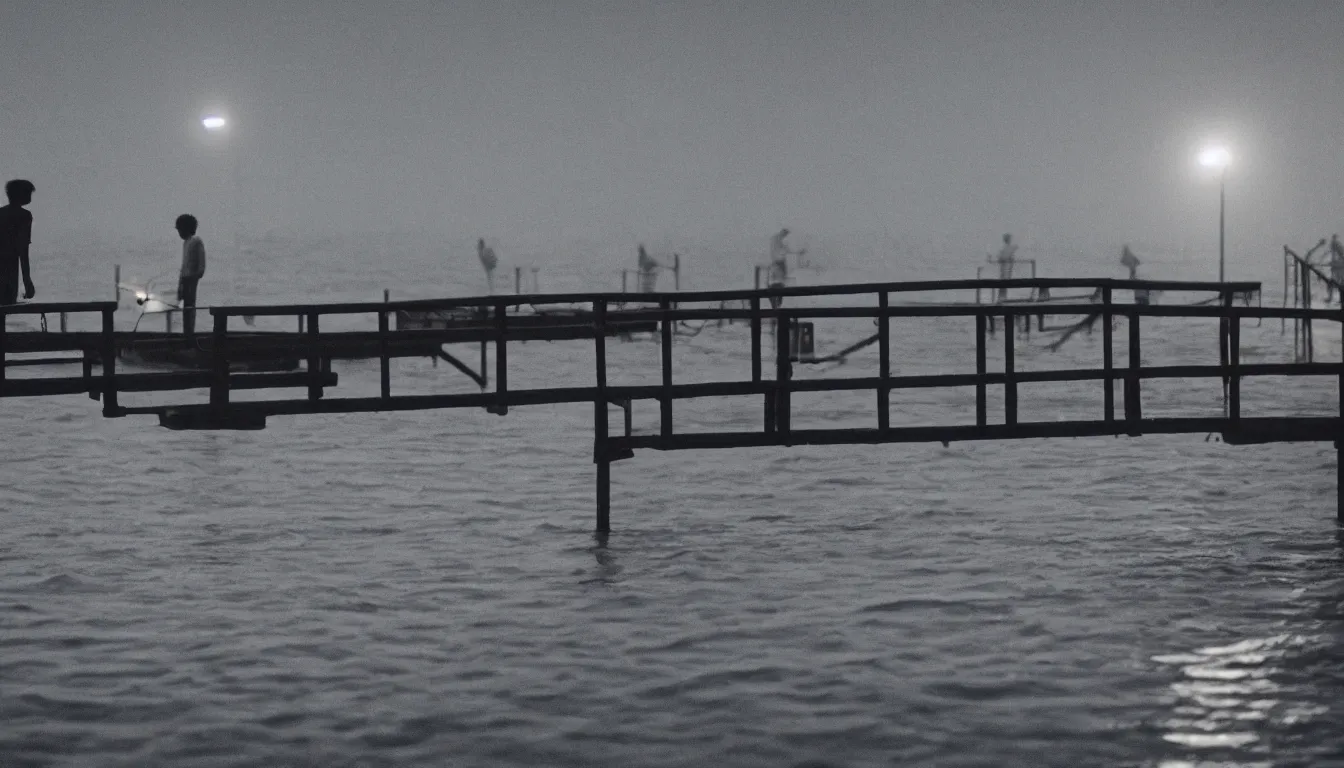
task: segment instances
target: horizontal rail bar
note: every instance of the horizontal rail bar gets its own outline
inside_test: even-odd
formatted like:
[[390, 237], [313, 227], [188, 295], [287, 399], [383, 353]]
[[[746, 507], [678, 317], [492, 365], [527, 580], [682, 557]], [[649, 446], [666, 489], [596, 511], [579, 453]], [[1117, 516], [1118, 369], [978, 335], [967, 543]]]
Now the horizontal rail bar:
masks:
[[[1128, 433], [1128, 426], [1121, 422], [1101, 421], [1068, 422], [1019, 422], [1015, 425], [891, 427], [886, 431], [870, 428], [791, 430], [787, 440], [790, 445], [866, 444], [1110, 436]], [[1344, 421], [1336, 417], [1289, 417], [1241, 418], [1238, 430], [1231, 430], [1232, 420], [1222, 417], [1202, 418], [1146, 418], [1138, 422], [1141, 434], [1196, 434], [1219, 433], [1235, 434], [1242, 439], [1269, 441], [1333, 441]], [[681, 433], [661, 442], [653, 435], [618, 436], [610, 438], [614, 450], [654, 449], [671, 450], [783, 446], [785, 440], [777, 434], [760, 432], [732, 432], [728, 433]]]
[[[1031, 315], [1087, 315], [1103, 313], [1103, 304], [1089, 304], [1044, 305], [1040, 308], [991, 304], [947, 304], [893, 305], [886, 308], [873, 307], [798, 307], [787, 309], [791, 317], [808, 318], [946, 317], [1002, 316], [1007, 313], [1020, 316]], [[1339, 309], [1321, 309], [1266, 307], [1112, 304], [1112, 314], [1119, 316], [1162, 317], [1238, 317], [1247, 318], [1308, 317], [1339, 322], [1341, 318]], [[725, 319], [750, 319], [751, 310], [735, 309], [699, 308], [670, 310], [669, 317], [675, 321]], [[644, 310], [629, 310], [610, 314], [628, 322], [646, 321], [662, 316], [660, 312]], [[776, 317], [781, 310], [762, 310], [763, 317]]]
[[0, 315], [23, 315], [49, 313], [56, 313], [101, 312], [108, 309], [116, 310], [117, 302], [97, 301], [99, 302], [49, 302], [0, 305]]
[[[150, 373], [115, 373], [117, 392], [151, 392], [209, 388], [213, 374], [207, 371], [175, 371]], [[81, 377], [41, 377], [43, 378], [9, 379], [5, 382], [3, 397], [39, 396], [73, 394], [88, 394], [91, 380]], [[293, 373], [245, 373], [231, 374], [229, 378], [230, 390], [300, 387], [306, 386], [311, 379], [306, 372]], [[324, 373], [324, 386], [336, 386], [338, 379], [336, 373]]]
[[267, 316], [279, 316], [315, 313], [326, 314], [371, 314], [384, 310], [428, 310], [494, 306], [500, 304], [510, 306], [587, 303], [603, 299], [614, 306], [630, 303], [658, 303], [665, 299], [678, 303], [728, 301], [772, 296], [793, 297], [917, 292], [998, 288], [1101, 288], [1204, 292], [1219, 294], [1260, 292], [1261, 282], [1150, 281], [1103, 278], [1021, 278], [1013, 279], [948, 280], [846, 284], [689, 292], [665, 292], [634, 295], [615, 292], [596, 292], [556, 294], [500, 295], [384, 302], [229, 306], [208, 308], [211, 314]]

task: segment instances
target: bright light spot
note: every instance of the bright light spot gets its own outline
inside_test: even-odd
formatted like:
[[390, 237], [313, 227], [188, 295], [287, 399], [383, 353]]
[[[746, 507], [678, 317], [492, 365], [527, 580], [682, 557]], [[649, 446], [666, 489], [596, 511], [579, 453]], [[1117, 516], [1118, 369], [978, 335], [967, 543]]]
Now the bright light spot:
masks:
[[1224, 147], [1218, 146], [1207, 148], [1201, 151], [1198, 157], [1199, 163], [1204, 167], [1216, 169], [1223, 169], [1230, 165], [1231, 157], [1229, 150]]
[[217, 131], [221, 130], [227, 126], [227, 120], [221, 116], [214, 115], [205, 117], [202, 121], [202, 125], [206, 130], [213, 131]]

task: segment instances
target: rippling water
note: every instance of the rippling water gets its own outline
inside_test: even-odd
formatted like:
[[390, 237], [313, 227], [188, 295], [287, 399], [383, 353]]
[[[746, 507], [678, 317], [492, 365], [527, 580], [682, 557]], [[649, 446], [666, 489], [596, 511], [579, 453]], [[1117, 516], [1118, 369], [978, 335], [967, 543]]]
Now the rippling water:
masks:
[[[4, 518], [0, 555], [0, 765], [136, 766], [671, 765], [1027, 765], [1276, 766], [1342, 764], [1337, 702], [1344, 693], [1344, 541], [1335, 525], [1335, 449], [1327, 444], [1232, 447], [1198, 436], [640, 454], [613, 467], [613, 536], [603, 545], [592, 538], [591, 406], [527, 407], [502, 418], [472, 411], [276, 418], [263, 433], [171, 433], [144, 419], [103, 420], [87, 398], [1, 402]], [[215, 302], [226, 289], [245, 299], [372, 298], [383, 287], [359, 269], [286, 271], [306, 277], [267, 282], [262, 249], [216, 270]], [[902, 373], [974, 370], [967, 323], [914, 320], [893, 330], [893, 365]], [[747, 336], [740, 325], [677, 340], [679, 382], [748, 375]], [[528, 344], [511, 355], [511, 386], [591, 382], [591, 344]], [[1334, 382], [1248, 382], [1242, 401], [1259, 412], [1334, 414]], [[1084, 383], [1022, 387], [1023, 420], [1099, 414], [1100, 388]], [[1173, 324], [1145, 329], [1146, 361], [1214, 362], [1216, 328]], [[894, 393], [894, 425], [974, 420], [974, 391]], [[795, 426], [872, 424], [870, 394], [796, 395]], [[1218, 385], [1168, 382], [1145, 388], [1145, 414], [1221, 412]], [[752, 428], [760, 423], [760, 401], [677, 404], [677, 429]], [[1100, 333], [1049, 354], [1040, 338], [1018, 340], [1018, 364], [1031, 369], [1097, 362]], [[392, 377], [396, 392], [470, 391], [450, 369], [405, 359]], [[435, 283], [434, 257], [408, 248], [394, 295], [458, 294], [471, 286]], [[657, 374], [656, 343], [612, 344], [613, 382], [651, 381]], [[1245, 330], [1246, 360], [1286, 360], [1291, 345], [1271, 325]], [[106, 294], [107, 255], [97, 265], [78, 261], [60, 299]], [[376, 393], [376, 364], [349, 363], [333, 396]], [[286, 266], [335, 264], [336, 245], [281, 245]], [[690, 285], [747, 282], [708, 258], [690, 263]], [[817, 324], [823, 352], [863, 336], [863, 322]], [[881, 279], [890, 268], [861, 260], [806, 279]], [[605, 288], [615, 267], [605, 263], [555, 278]], [[866, 375], [876, 367], [872, 350], [829, 375]], [[655, 406], [636, 409], [635, 429], [657, 428]], [[468, 251], [448, 272], [475, 276]], [[963, 275], [918, 264], [912, 275]], [[201, 392], [152, 398], [199, 402]]]

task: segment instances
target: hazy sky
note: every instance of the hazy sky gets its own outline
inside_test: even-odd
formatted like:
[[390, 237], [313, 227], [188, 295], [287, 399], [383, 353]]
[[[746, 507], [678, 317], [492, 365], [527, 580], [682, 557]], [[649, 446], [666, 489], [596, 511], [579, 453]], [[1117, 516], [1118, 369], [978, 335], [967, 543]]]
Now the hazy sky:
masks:
[[[1271, 249], [1344, 229], [1344, 1], [1249, 2], [806, 2], [791, 0], [464, 2], [314, 2], [10, 0], [0, 8], [0, 44], [8, 63], [0, 104], [0, 174], [33, 179], [38, 233], [97, 229], [110, 235], [163, 234], [175, 213], [190, 209], [222, 231], [237, 180], [239, 221], [246, 231], [429, 230], [454, 238], [483, 236], [530, 246], [553, 238], [635, 239], [767, 237], [778, 226], [816, 233], [871, 232], [949, 238], [984, 252], [1006, 231], [1054, 242], [1124, 241], [1209, 248], [1216, 242], [1216, 186], [1192, 162], [1201, 141], [1224, 136], [1238, 158], [1228, 182], [1230, 238], [1242, 250]], [[221, 107], [236, 123], [232, 134], [207, 141], [197, 121], [211, 107]]]

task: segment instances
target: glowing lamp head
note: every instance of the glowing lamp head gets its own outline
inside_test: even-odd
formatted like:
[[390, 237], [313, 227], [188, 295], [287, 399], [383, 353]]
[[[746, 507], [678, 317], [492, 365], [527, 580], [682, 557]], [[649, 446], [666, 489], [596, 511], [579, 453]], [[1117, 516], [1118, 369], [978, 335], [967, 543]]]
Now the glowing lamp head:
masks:
[[1231, 155], [1228, 149], [1219, 146], [1217, 147], [1210, 147], [1201, 151], [1198, 157], [1199, 164], [1204, 167], [1219, 170], [1225, 169], [1230, 165], [1231, 159]]
[[215, 115], [211, 115], [202, 119], [202, 125], [207, 131], [216, 132], [220, 131], [227, 127], [228, 123], [225, 117]]

